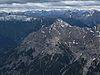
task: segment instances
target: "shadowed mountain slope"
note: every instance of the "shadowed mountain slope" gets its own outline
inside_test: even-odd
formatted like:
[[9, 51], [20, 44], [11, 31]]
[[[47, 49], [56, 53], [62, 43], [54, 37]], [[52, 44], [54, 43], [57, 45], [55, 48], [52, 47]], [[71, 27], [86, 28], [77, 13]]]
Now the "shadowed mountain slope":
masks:
[[98, 25], [92, 28], [84, 27], [82, 28], [77, 26], [73, 26], [67, 23], [60, 19], [57, 19], [53, 24], [48, 27], [41, 28], [39, 31], [30, 33], [23, 41], [15, 50], [10, 56], [0, 69], [0, 75], [39, 75], [92, 75], [99, 75], [100, 73], [100, 65], [99, 61], [100, 55], [100, 25]]

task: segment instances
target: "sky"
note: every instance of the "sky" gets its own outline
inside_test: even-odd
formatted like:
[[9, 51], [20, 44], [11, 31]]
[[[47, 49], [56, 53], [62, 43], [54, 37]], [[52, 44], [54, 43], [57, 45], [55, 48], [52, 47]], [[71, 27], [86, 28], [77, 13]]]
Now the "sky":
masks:
[[86, 9], [96, 9], [100, 10], [100, 1], [71, 1], [57, 0], [0, 0], [0, 11], [10, 11], [8, 12], [13, 11], [23, 11], [33, 9], [65, 9], [76, 8], [81, 9], [79, 8]]
[[[12, 3], [16, 2], [20, 3], [33, 2], [49, 2], [47, 1], [52, 2], [50, 1], [54, 2], [57, 1], [55, 2], [64, 1], [91, 1], [89, 0], [0, 0], [0, 3]], [[91, 0], [94, 1], [100, 1], [98, 0]]]
[[33, 2], [52, 2], [50, 1], [54, 2], [57, 1], [55, 2], [62, 1], [64, 0], [0, 0], [0, 3], [11, 3], [16, 2], [20, 3]]

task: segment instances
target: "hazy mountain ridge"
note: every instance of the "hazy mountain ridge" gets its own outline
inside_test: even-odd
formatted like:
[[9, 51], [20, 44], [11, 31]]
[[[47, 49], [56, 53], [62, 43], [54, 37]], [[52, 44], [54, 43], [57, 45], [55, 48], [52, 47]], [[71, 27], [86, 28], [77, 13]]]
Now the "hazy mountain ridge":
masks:
[[67, 75], [65, 74], [74, 75], [92, 75], [90, 74], [95, 75], [100, 74], [99, 68], [100, 68], [99, 58], [100, 56], [99, 47], [100, 43], [99, 38], [100, 34], [100, 25], [98, 25], [92, 28], [84, 27], [82, 28], [77, 26], [73, 26], [67, 23], [60, 19], [57, 19], [53, 24], [48, 27], [41, 28], [39, 31], [31, 33], [27, 36], [21, 44], [21, 45], [16, 48], [15, 52], [12, 53], [5, 64], [0, 70], [1, 75], [33, 75], [31, 74], [40, 75], [62, 75]]
[[[67, 22], [70, 22], [68, 21], [72, 20], [72, 23], [73, 23], [73, 19], [74, 20], [78, 21], [88, 26], [93, 26], [98, 24], [99, 23], [100, 23], [99, 19], [96, 17], [99, 17], [100, 12], [97, 10], [85, 10], [73, 9], [59, 10], [49, 10], [51, 9], [47, 10], [43, 9], [44, 10], [34, 10], [23, 12], [1, 12], [0, 15], [0, 21], [28, 21], [29, 22], [34, 21], [40, 19], [41, 19], [41, 23], [45, 18], [49, 19], [53, 18], [54, 19], [61, 18]], [[76, 25], [79, 23], [74, 22], [77, 24], [73, 24], [70, 25]], [[82, 25], [81, 23], [80, 27]], [[46, 25], [45, 23], [44, 25]]]
[[61, 10], [63, 11], [59, 10], [60, 11], [54, 10], [49, 11], [41, 10], [42, 11], [35, 10], [37, 11], [32, 11], [22, 12], [24, 13], [20, 12], [16, 12], [6, 13], [7, 12], [0, 13], [0, 24], [1, 22], [0, 29], [0, 34], [5, 37], [7, 37], [17, 42], [21, 42], [19, 41], [21, 40], [30, 32], [39, 30], [40, 28], [44, 26], [48, 26], [52, 24], [54, 21], [55, 20], [58, 18], [60, 18], [72, 25], [74, 25], [82, 27], [86, 26], [91, 27], [96, 25], [100, 23], [100, 19], [99, 18], [100, 12], [95, 10]]

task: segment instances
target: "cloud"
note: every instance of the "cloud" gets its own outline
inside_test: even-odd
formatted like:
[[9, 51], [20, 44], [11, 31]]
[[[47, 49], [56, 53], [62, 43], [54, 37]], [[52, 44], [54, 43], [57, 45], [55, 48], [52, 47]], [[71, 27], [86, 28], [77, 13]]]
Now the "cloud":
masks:
[[16, 11], [14, 12], [18, 11], [22, 11], [22, 12], [31, 10], [36, 9], [71, 9], [69, 8], [75, 9], [73, 8], [78, 9], [99, 9], [100, 11], [99, 7], [100, 9], [100, 2], [96, 1], [60, 1], [58, 2], [41, 2], [43, 3], [39, 2], [35, 3], [31, 2], [23, 3], [18, 3], [4, 4], [0, 4], [0, 11], [9, 11], [7, 12]]
[[[16, 2], [21, 3], [34, 2], [53, 2], [66, 1], [92, 1], [90, 0], [0, 0], [0, 3], [12, 3]], [[100, 0], [91, 0], [94, 1], [100, 1]]]
[[61, 3], [68, 5], [70, 5], [75, 6], [73, 5], [77, 6], [75, 5], [82, 6], [87, 6], [96, 5], [100, 5], [100, 1], [61, 1]]
[[54, 2], [57, 1], [55, 2], [62, 1], [64, 0], [0, 0], [0, 3], [12, 3], [16, 2], [20, 3], [33, 2]]

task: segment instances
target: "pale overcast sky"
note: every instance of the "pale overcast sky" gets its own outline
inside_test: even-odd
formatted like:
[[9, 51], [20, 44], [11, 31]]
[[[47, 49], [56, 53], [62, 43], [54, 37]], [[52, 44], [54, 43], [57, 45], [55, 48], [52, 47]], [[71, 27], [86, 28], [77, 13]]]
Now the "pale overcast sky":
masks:
[[[0, 0], [0, 3], [12, 3], [17, 2], [21, 3], [32, 2], [49, 2], [47, 1], [52, 2], [50, 1], [54, 2], [57, 1], [55, 2], [60, 1], [78, 1], [76, 0]], [[80, 1], [91, 1], [89, 0], [77, 0]], [[100, 1], [98, 0], [91, 0], [94, 1]]]
[[28, 2], [45, 2], [50, 1], [48, 2], [53, 1], [63, 1], [61, 0], [0, 0], [0, 3], [6, 3], [19, 2], [23, 3]]
[[[0, 8], [6, 8], [4, 7], [8, 8], [12, 8], [16, 7], [14, 8], [18, 7], [21, 8], [19, 7], [33, 8], [39, 7], [44, 8], [62, 8], [70, 6], [91, 6], [95, 7], [100, 6], [100, 2], [98, 1], [65, 1], [51, 2], [41, 2], [43, 3], [39, 2], [35, 3], [33, 2], [29, 2], [29, 1], [25, 3], [19, 3], [5, 4], [7, 3], [3, 4], [0, 4]], [[27, 1], [28, 0], [26, 0], [26, 1]]]
[[[14, 11], [15, 10], [16, 11], [20, 9], [20, 10], [24, 9], [22, 10], [31, 9], [39, 9], [37, 8], [41, 9], [39, 8], [43, 9], [41, 8], [46, 9], [65, 9], [70, 8], [68, 9], [73, 8], [74, 8], [74, 7], [79, 9], [80, 8], [84, 9], [82, 8], [87, 9], [99, 9], [100, 11], [100, 1], [70, 1], [66, 0], [68, 1], [56, 0], [48, 0], [50, 2], [47, 2], [47, 0], [4, 0], [0, 0], [0, 4], [1, 2], [0, 7], [0, 11], [11, 11], [9, 10]], [[17, 2], [19, 3], [16, 3]], [[10, 3], [12, 4], [9, 4]]]

